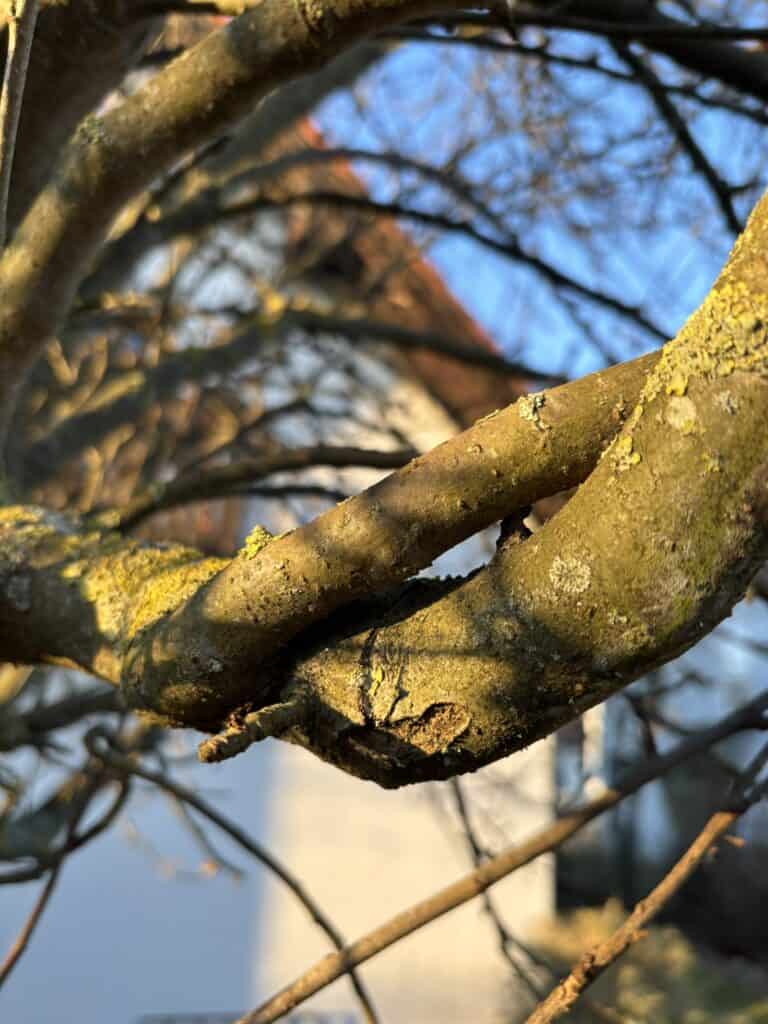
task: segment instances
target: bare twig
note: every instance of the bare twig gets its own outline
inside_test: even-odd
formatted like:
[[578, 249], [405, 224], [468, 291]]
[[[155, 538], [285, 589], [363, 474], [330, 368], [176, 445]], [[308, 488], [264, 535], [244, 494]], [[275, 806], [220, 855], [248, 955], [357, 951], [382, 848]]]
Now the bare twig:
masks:
[[[519, 962], [513, 954], [513, 948], [523, 955], [531, 968], [537, 968], [544, 971], [553, 982], [561, 977], [551, 964], [509, 931], [488, 890], [482, 894], [483, 907], [496, 933], [500, 953], [515, 974], [523, 983], [537, 1002], [543, 998], [546, 990], [535, 973]], [[476, 868], [487, 856], [477, 838], [459, 778], [451, 779], [451, 785], [457, 809], [472, 858]], [[582, 1004], [596, 1020], [609, 1024], [625, 1024], [624, 1018], [616, 1010], [585, 998]]]
[[[647, 21], [612, 21], [575, 16], [553, 9], [547, 11], [546, 5], [523, 4], [516, 7], [511, 17], [514, 24], [522, 26], [528, 24], [600, 35], [610, 39], [669, 40], [726, 41], [733, 42], [758, 41], [768, 38], [768, 27], [723, 26], [712, 24], [701, 24], [693, 25], [668, 19], [667, 23]], [[553, 8], [562, 7], [567, 5], [553, 5]]]
[[[491, 923], [496, 935], [500, 953], [512, 970], [537, 1001], [542, 998], [543, 992], [538, 979], [518, 961], [512, 952], [512, 946], [522, 951], [521, 946], [507, 928], [498, 911], [489, 892], [482, 892], [483, 908]], [[489, 857], [480, 843], [471, 820], [464, 793], [459, 779], [455, 778], [450, 781], [456, 807], [473, 864], [477, 868]]]
[[637, 80], [644, 85], [650, 99], [688, 157], [693, 167], [707, 185], [720, 210], [728, 230], [735, 236], [743, 230], [743, 225], [733, 205], [733, 189], [720, 175], [694, 137], [685, 120], [669, 96], [665, 88], [649, 65], [640, 57], [635, 54], [627, 44], [615, 42], [612, 48], [633, 72]]
[[180, 476], [163, 487], [154, 486], [119, 510], [119, 523], [110, 523], [124, 530], [132, 529], [149, 516], [161, 510], [225, 494], [257, 482], [272, 474], [321, 466], [393, 469], [402, 467], [419, 454], [413, 449], [386, 451], [320, 444], [297, 448], [277, 447], [266, 451], [258, 457]]
[[693, 872], [707, 852], [740, 816], [745, 808], [720, 812], [711, 817], [702, 831], [683, 856], [659, 884], [644, 900], [640, 901], [624, 923], [610, 938], [585, 954], [571, 972], [529, 1016], [525, 1024], [547, 1024], [568, 1012], [584, 990], [590, 985], [620, 956], [633, 944], [644, 936], [644, 928], [660, 911]]
[[16, 965], [27, 948], [37, 925], [49, 901], [57, 882], [65, 859], [61, 858], [51, 870], [48, 878], [25, 923], [8, 952], [0, 968], [0, 988], [5, 983]]
[[8, 23], [8, 42], [4, 76], [0, 101], [0, 252], [4, 248], [6, 239], [8, 202], [15, 146], [35, 25], [38, 13], [38, 0], [10, 0], [11, 11]]
[[206, 859], [207, 863], [225, 872], [235, 881], [242, 881], [244, 874], [242, 870], [223, 856], [214, 846], [205, 830], [194, 817], [185, 802], [176, 797], [170, 797], [174, 808], [183, 824], [187, 828]]
[[455, 882], [401, 912], [345, 948], [318, 961], [296, 980], [252, 1012], [238, 1019], [234, 1024], [270, 1024], [343, 975], [422, 927], [484, 892], [492, 885], [543, 854], [557, 848], [589, 822], [637, 791], [644, 785], [735, 732], [745, 729], [764, 729], [768, 727], [764, 714], [768, 706], [768, 692], [762, 694], [714, 726], [679, 744], [677, 748], [663, 756], [646, 761], [617, 787], [608, 790], [599, 797], [562, 817], [521, 844], [510, 847]]
[[86, 845], [109, 827], [125, 804], [130, 794], [130, 786], [124, 780], [119, 786], [114, 799], [102, 816], [80, 834], [72, 836], [65, 840], [61, 847], [50, 855], [40, 859], [36, 865], [0, 875], [0, 885], [19, 884], [37, 880], [44, 875], [51, 866], [70, 853]]
[[250, 214], [302, 204], [325, 205], [383, 217], [400, 218], [451, 233], [462, 234], [488, 249], [529, 267], [555, 288], [564, 288], [581, 298], [589, 300], [633, 322], [653, 337], [663, 341], [667, 333], [645, 316], [639, 308], [578, 281], [541, 257], [524, 249], [515, 237], [499, 238], [479, 228], [469, 220], [454, 217], [447, 214], [417, 209], [395, 202], [378, 202], [370, 197], [332, 191], [316, 190], [302, 192], [279, 199], [265, 196], [244, 200], [222, 208], [213, 207], [198, 222], [197, 229], [201, 230], [211, 223], [225, 223]]
[[[133, 775], [146, 780], [198, 811], [272, 872], [293, 894], [305, 909], [311, 918], [326, 935], [338, 950], [344, 950], [344, 940], [341, 934], [300, 882], [276, 859], [237, 825], [223, 815], [190, 789], [168, 778], [162, 773], [145, 768], [130, 757], [119, 752], [111, 746], [111, 738], [102, 730], [95, 729], [90, 731], [85, 740], [88, 750], [96, 757], [123, 776]], [[360, 978], [350, 965], [349, 971], [350, 979], [363, 1011], [364, 1019], [369, 1024], [377, 1024], [378, 1018], [369, 996]]]
[[[0, 966], [0, 989], [2, 987], [28, 947], [34, 932], [49, 902], [58, 881], [67, 854], [62, 852], [52, 867], [48, 878], [25, 923]], [[90, 787], [80, 796], [79, 805], [67, 829], [67, 843], [73, 839], [78, 825], [98, 787], [98, 782], [95, 778]]]
[[[449, 35], [406, 27], [381, 33], [381, 38], [403, 39], [412, 42], [447, 47], [466, 47], [498, 53], [506, 54], [511, 58], [522, 58], [541, 61], [547, 64], [598, 74], [610, 80], [632, 85], [638, 84], [634, 76], [601, 63], [597, 56], [576, 57], [550, 51], [547, 45], [528, 45], [518, 39], [515, 43], [505, 41], [497, 36], [484, 34], [465, 37], [457, 34]], [[683, 83], [661, 82], [662, 87], [666, 93], [688, 99], [703, 107], [725, 110], [763, 125], [768, 123], [768, 116], [760, 106], [748, 107], [724, 94], [704, 95], [698, 91], [699, 83]]]

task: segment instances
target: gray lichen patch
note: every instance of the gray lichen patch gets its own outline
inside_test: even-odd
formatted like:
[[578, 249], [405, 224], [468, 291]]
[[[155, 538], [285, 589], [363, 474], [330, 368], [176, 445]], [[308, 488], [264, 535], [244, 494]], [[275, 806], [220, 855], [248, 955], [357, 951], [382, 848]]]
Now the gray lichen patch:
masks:
[[563, 558], [556, 556], [550, 566], [549, 577], [554, 588], [568, 594], [582, 594], [589, 588], [591, 581], [591, 569], [587, 564], [573, 557]]
[[698, 425], [698, 417], [695, 404], [689, 397], [681, 397], [674, 395], [668, 401], [664, 411], [665, 420], [670, 427], [686, 435], [694, 433]]
[[729, 415], [734, 415], [738, 412], [739, 405], [738, 401], [729, 390], [725, 390], [716, 394], [714, 400], [717, 406]]
[[541, 411], [544, 407], [546, 403], [546, 395], [542, 392], [521, 397], [515, 405], [521, 418], [530, 422], [535, 426], [537, 430], [542, 431], [549, 429], [548, 425], [541, 420]]

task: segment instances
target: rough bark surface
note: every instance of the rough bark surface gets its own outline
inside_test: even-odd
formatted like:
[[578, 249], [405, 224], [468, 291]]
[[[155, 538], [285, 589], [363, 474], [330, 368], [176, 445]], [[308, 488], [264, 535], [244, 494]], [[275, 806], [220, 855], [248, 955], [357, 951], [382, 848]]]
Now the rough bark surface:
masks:
[[[0, 511], [0, 659], [76, 665], [119, 686], [125, 703], [167, 725], [235, 731], [265, 707], [273, 730], [353, 773], [393, 786], [475, 769], [545, 735], [652, 667], [677, 656], [727, 615], [766, 556], [768, 541], [768, 198], [761, 201], [708, 298], [661, 353], [519, 400], [300, 529], [275, 539], [256, 532], [233, 560], [210, 559], [182, 546], [142, 544], [111, 529], [120, 513], [85, 522], [9, 501]], [[29, 208], [0, 262], [0, 428], [7, 427], [18, 381], [59, 325], [120, 209], [187, 150], [225, 130], [277, 86], [326, 62], [376, 29], [462, 5], [411, 0], [262, 0], [107, 113], [85, 120]], [[460, 540], [537, 500], [579, 483], [582, 487], [560, 513], [531, 538], [512, 531], [489, 564], [465, 579], [413, 580], [415, 574]]]

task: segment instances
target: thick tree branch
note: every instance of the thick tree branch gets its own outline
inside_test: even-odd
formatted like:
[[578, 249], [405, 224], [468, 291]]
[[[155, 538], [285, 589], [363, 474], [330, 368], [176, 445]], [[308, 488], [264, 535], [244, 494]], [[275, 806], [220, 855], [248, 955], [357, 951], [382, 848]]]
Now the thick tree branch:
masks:
[[[653, 369], [630, 419], [584, 487], [547, 526], [522, 544], [505, 545], [487, 568], [460, 586], [422, 585], [365, 624], [342, 618], [344, 641], [311, 650], [290, 665], [293, 684], [316, 694], [319, 718], [293, 736], [341, 763], [351, 756], [361, 730], [374, 729], [380, 749], [365, 768], [381, 779], [402, 769], [410, 779], [423, 754], [422, 769], [447, 771], [468, 758], [530, 741], [654, 665], [681, 652], [716, 623], [739, 597], [766, 554], [768, 435], [762, 428], [768, 392], [768, 318], [762, 254], [768, 227], [768, 201], [762, 201], [711, 294]], [[513, 463], [494, 461], [503, 443], [495, 428], [508, 427], [516, 415], [529, 425], [540, 451], [546, 447], [548, 396], [524, 399], [506, 413], [478, 425], [475, 443], [465, 434], [466, 453], [421, 490], [442, 499], [431, 503], [427, 529], [412, 549], [401, 540], [423, 518], [408, 498], [423, 469], [436, 470], [458, 442], [449, 442], [378, 488], [265, 548], [256, 559], [235, 561], [186, 608], [178, 610], [154, 632], [151, 647], [129, 654], [130, 699], [172, 712], [174, 686], [161, 664], [171, 665], [178, 682], [194, 677], [194, 666], [178, 642], [195, 632], [197, 665], [217, 658], [217, 634], [248, 664], [265, 657], [324, 612], [376, 588], [382, 555], [388, 576], [414, 573], [438, 536], [443, 544], [455, 536], [454, 487], [460, 482], [459, 504], [488, 511]], [[479, 676], [485, 681], [485, 709], [465, 703]], [[383, 543], [382, 526], [396, 523], [401, 537], [396, 547]], [[210, 708], [218, 687], [197, 674]], [[689, 508], [708, 509], [705, 521], [690, 523]], [[299, 593], [284, 582], [291, 576], [302, 582]], [[410, 553], [422, 556], [415, 565], [407, 563]], [[275, 684], [267, 672], [265, 690]], [[366, 557], [349, 558], [355, 548]]]
[[[7, 510], [2, 518], [0, 645], [15, 660], [70, 660], [120, 684], [129, 705], [157, 713], [164, 721], [218, 732], [269, 705], [300, 705], [306, 712], [286, 736], [351, 771], [389, 785], [451, 775], [493, 760], [545, 734], [639, 675], [682, 652], [726, 615], [768, 553], [768, 298], [764, 254], [768, 239], [768, 198], [759, 204], [709, 297], [660, 356], [521, 400], [297, 531], [245, 549], [231, 563], [205, 559], [180, 548], [154, 549], [61, 523], [36, 510]], [[531, 538], [507, 537], [488, 566], [464, 580], [414, 581], [392, 592], [439, 553], [487, 524], [583, 478], [609, 440], [598, 466], [564, 509]], [[376, 592], [366, 605], [353, 602]]]
[[[496, 414], [311, 524], [269, 544], [258, 559], [237, 559], [232, 564], [233, 576], [252, 577], [257, 565], [266, 592], [273, 591], [278, 603], [258, 627], [248, 600], [232, 623], [235, 630], [245, 613], [254, 641], [242, 664], [276, 649], [294, 634], [346, 602], [400, 582], [432, 561], [440, 552], [519, 507], [570, 486], [586, 476], [603, 447], [619, 427], [639, 392], [645, 373], [658, 357], [650, 356], [558, 388]], [[120, 678], [122, 657], [117, 649], [129, 639], [121, 631], [136, 612], [130, 608], [144, 586], [174, 568], [194, 586], [224, 565], [183, 549], [165, 555], [95, 534], [79, 536], [75, 526], [32, 510], [2, 513], [5, 541], [1, 575], [5, 580], [3, 655], [21, 660], [68, 658], [116, 683]], [[161, 607], [177, 607], [189, 587], [176, 580], [176, 591], [162, 598]], [[242, 580], [231, 593], [237, 603], [249, 591], [260, 593], [263, 584]], [[301, 565], [302, 587], [284, 586], [287, 564]], [[32, 611], [37, 628], [15, 636], [11, 624], [21, 613], [28, 624]], [[216, 630], [215, 622], [190, 610], [195, 622], [192, 632]], [[109, 619], [118, 627], [111, 642], [94, 624]], [[35, 653], [13, 647], [23, 636], [34, 641]], [[45, 567], [59, 562], [63, 570], [52, 576]], [[467, 472], [456, 472], [464, 462]], [[253, 681], [252, 665], [246, 675]]]
[[[234, 170], [263, 159], [263, 155], [279, 135], [306, 116], [335, 89], [351, 86], [356, 79], [385, 55], [390, 48], [379, 42], [364, 42], [343, 53], [319, 70], [292, 81], [267, 96], [254, 111], [240, 122], [233, 134], [207, 150], [187, 168], [161, 189], [161, 194], [152, 204], [173, 208], [179, 200], [178, 191], [184, 195], [184, 206], [195, 206], [198, 193], [231, 181]], [[79, 296], [86, 302], [97, 300], [102, 293], [116, 290], [129, 280], [139, 258], [157, 241], [155, 223], [143, 215], [116, 239], [103, 247], [90, 274], [82, 283]], [[194, 184], [189, 182], [188, 169], [199, 171]], [[167, 211], [161, 219], [165, 222]]]

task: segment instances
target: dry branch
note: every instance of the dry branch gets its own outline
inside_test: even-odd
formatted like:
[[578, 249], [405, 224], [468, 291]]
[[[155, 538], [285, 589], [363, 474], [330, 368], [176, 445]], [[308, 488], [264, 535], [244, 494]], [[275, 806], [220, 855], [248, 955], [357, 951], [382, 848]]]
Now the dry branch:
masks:
[[633, 944], [643, 938], [646, 925], [659, 913], [674, 894], [685, 882], [707, 853], [741, 815], [743, 810], [723, 811], [714, 814], [683, 856], [653, 891], [638, 904], [622, 926], [607, 940], [588, 952], [569, 974], [534, 1011], [526, 1020], [526, 1024], [547, 1024], [567, 1013], [584, 991]]
[[668, 754], [647, 761], [618, 785], [580, 808], [566, 814], [521, 844], [511, 847], [488, 860], [472, 872], [426, 899], [408, 908], [336, 954], [330, 954], [311, 967], [300, 977], [257, 1009], [238, 1020], [235, 1024], [270, 1024], [334, 981], [351, 968], [360, 965], [413, 932], [486, 891], [489, 887], [543, 854], [556, 849], [588, 823], [650, 782], [665, 775], [680, 764], [735, 732], [750, 728], [765, 729], [768, 724], [764, 716], [768, 703], [768, 693], [764, 693], [716, 725], [681, 743]]

